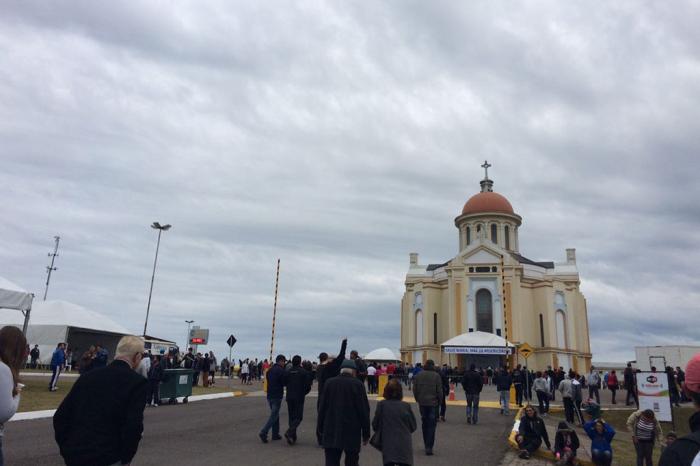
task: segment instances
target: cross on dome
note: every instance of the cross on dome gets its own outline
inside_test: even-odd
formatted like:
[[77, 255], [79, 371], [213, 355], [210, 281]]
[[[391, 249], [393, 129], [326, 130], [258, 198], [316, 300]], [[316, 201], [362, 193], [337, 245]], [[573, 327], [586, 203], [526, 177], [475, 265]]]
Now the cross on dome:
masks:
[[486, 159], [483, 165], [480, 166], [485, 169], [485, 178], [483, 179], [487, 180], [488, 178], [488, 167], [489, 169], [492, 165], [488, 163], [488, 162]]

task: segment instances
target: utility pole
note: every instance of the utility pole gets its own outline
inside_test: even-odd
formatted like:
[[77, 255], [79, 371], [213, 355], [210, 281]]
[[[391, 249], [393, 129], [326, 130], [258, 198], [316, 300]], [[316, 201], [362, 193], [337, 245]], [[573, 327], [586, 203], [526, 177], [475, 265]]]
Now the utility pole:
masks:
[[162, 225], [158, 222], [153, 222], [151, 228], [158, 230], [158, 234], [157, 245], [155, 255], [152, 275], [148, 299], [147, 310], [143, 333], [144, 337], [146, 336], [148, 320], [150, 311], [151, 300], [154, 282], [154, 280], [157, 262], [161, 235], [163, 231], [167, 231], [171, 228], [171, 224]]
[[271, 366], [273, 363], [273, 354], [275, 331], [275, 325], [276, 313], [278, 294], [279, 274], [280, 266], [280, 259], [278, 259], [277, 264], [276, 282], [275, 289], [275, 294], [273, 310], [272, 329], [271, 342], [270, 353], [270, 357], [269, 361]]
[[54, 236], [55, 244], [53, 253], [49, 253], [47, 257], [51, 257], [51, 263], [46, 267], [47, 271], [47, 278], [44, 296], [42, 300], [46, 301], [51, 275], [53, 271], [57, 270], [57, 267], [54, 267], [55, 259], [58, 255], [57, 251], [59, 246], [60, 236]]

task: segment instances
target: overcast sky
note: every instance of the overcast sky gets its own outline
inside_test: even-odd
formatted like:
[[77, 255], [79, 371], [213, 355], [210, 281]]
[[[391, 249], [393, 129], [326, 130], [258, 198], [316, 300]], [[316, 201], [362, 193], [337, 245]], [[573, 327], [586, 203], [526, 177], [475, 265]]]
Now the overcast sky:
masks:
[[421, 263], [442, 262], [457, 255], [458, 236], [453, 221], [484, 175], [479, 165], [488, 158], [495, 190], [507, 196], [522, 219], [520, 251], [531, 259], [564, 261], [566, 247], [576, 247], [582, 285], [588, 304], [594, 360], [633, 360], [635, 344], [698, 343], [700, 238], [700, 35], [698, 2], [595, 2], [470, 2], [62, 2], [4, 1], [0, 13], [0, 275], [41, 296], [53, 235], [61, 235], [61, 248], [48, 295], [101, 311], [135, 332], [142, 331], [157, 233], [148, 226], [154, 221], [174, 225], [162, 238], [148, 333], [183, 342], [188, 318], [209, 329], [217, 354], [229, 353], [224, 341], [231, 332], [238, 338], [235, 356], [266, 356], [269, 347], [276, 260], [281, 258], [276, 351], [310, 357], [321, 351], [335, 352], [343, 335], [362, 353], [382, 345], [399, 349], [399, 309], [409, 252], [419, 252]]

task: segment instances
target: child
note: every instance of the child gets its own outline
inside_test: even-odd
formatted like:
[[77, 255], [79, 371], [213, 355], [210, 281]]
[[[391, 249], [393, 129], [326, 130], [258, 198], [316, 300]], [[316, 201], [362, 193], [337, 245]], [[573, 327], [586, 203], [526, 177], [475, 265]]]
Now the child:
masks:
[[554, 450], [557, 460], [557, 466], [571, 465], [575, 464], [576, 452], [579, 447], [579, 440], [576, 433], [566, 422], [563, 421], [559, 423], [555, 439]]
[[592, 442], [591, 449], [591, 456], [593, 463], [597, 466], [610, 466], [612, 462], [612, 451], [611, 442], [615, 434], [614, 429], [601, 418], [587, 422], [583, 427]]

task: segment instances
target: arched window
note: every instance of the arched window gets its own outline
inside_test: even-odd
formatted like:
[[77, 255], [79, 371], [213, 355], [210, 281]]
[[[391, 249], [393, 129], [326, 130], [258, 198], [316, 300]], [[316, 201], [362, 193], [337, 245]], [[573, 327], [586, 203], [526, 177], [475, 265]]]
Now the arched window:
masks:
[[510, 229], [508, 225], [507, 224], [504, 228], [504, 232], [505, 248], [508, 250], [510, 250], [510, 235], [509, 231]]
[[493, 243], [497, 243], [497, 225], [495, 224], [491, 224], [491, 239]]
[[438, 325], [437, 327], [438, 322], [438, 318], [437, 313], [434, 313], [433, 318], [433, 344], [437, 344], [438, 334]]
[[492, 296], [489, 290], [485, 289], [480, 289], [476, 295], [476, 309], [477, 331], [480, 331], [489, 333], [493, 333], [493, 323], [492, 300]]
[[568, 341], [566, 329], [566, 316], [564, 312], [560, 309], [556, 311], [556, 326], [557, 340], [557, 344], [559, 348], [568, 349]]
[[466, 229], [466, 244], [469, 245], [470, 245], [471, 241], [471, 229], [472, 228], [468, 227]]
[[423, 313], [420, 309], [415, 312], [416, 322], [415, 326], [416, 330], [415, 341], [416, 346], [423, 345], [423, 331], [424, 327], [423, 322]]

